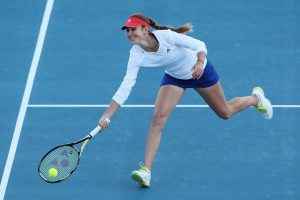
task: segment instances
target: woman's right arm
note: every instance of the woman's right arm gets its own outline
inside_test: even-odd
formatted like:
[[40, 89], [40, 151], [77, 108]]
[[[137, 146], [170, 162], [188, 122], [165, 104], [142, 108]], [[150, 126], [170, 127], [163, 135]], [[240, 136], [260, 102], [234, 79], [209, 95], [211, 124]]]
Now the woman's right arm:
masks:
[[99, 124], [103, 130], [108, 127], [111, 118], [119, 108], [120, 107], [124, 104], [131, 92], [132, 87], [135, 85], [137, 76], [139, 69], [139, 67], [137, 63], [136, 57], [131, 54], [128, 63], [126, 74], [119, 88], [113, 97], [111, 102], [109, 106], [102, 116], [99, 121]]
[[109, 123], [110, 120], [117, 110], [119, 109], [120, 105], [116, 102], [113, 100], [112, 100], [109, 106], [100, 119], [98, 123], [99, 123], [99, 127], [100, 125], [102, 130], [103, 130], [108, 127]]

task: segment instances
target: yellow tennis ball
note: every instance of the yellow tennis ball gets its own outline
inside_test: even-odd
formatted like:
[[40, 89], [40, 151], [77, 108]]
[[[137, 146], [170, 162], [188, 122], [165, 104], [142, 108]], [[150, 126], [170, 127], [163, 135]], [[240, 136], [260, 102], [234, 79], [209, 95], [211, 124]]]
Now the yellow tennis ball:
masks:
[[51, 177], [56, 177], [58, 174], [58, 170], [55, 168], [50, 168], [48, 172], [48, 175]]

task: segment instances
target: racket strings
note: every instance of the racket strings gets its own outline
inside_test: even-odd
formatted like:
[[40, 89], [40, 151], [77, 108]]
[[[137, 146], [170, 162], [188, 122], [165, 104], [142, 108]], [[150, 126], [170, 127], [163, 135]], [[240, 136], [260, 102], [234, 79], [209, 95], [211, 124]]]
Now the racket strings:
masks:
[[[46, 155], [43, 160], [42, 160], [39, 168], [40, 174], [46, 181], [51, 182], [56, 182], [64, 179], [68, 177], [76, 168], [78, 164], [79, 160], [79, 155], [77, 150], [72, 146], [63, 146], [56, 148]], [[55, 168], [58, 172], [56, 176], [52, 176], [48, 173], [51, 168]]]

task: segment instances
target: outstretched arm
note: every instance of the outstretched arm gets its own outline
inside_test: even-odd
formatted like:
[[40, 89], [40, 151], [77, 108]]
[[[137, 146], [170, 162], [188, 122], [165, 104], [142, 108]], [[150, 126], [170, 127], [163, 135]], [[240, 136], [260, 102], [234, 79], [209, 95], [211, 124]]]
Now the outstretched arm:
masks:
[[137, 76], [139, 69], [139, 67], [136, 60], [134, 55], [131, 52], [130, 57], [128, 62], [126, 74], [119, 88], [113, 97], [111, 103], [98, 122], [102, 129], [103, 130], [108, 127], [110, 119], [124, 102], [126, 101], [131, 92], [133, 86], [135, 85]]
[[[98, 123], [99, 123], [99, 127], [100, 125], [102, 129], [103, 130], [108, 127], [109, 123], [110, 122], [108, 122], [115, 113], [119, 108], [120, 106], [118, 103], [113, 100], [112, 100], [109, 106], [105, 112], [100, 119]], [[109, 120], [105, 120], [108, 118]]]

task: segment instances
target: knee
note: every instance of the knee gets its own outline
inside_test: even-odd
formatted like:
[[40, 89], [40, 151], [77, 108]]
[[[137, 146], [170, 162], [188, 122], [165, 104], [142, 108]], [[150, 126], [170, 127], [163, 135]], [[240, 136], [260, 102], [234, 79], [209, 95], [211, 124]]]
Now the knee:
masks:
[[233, 115], [231, 111], [230, 113], [230, 110], [223, 110], [219, 112], [217, 112], [217, 114], [221, 119], [226, 120], [230, 119], [232, 116]]
[[154, 114], [151, 125], [153, 128], [160, 129], [160, 130], [163, 129], [166, 123], [168, 117], [164, 114], [160, 113], [154, 113]]

